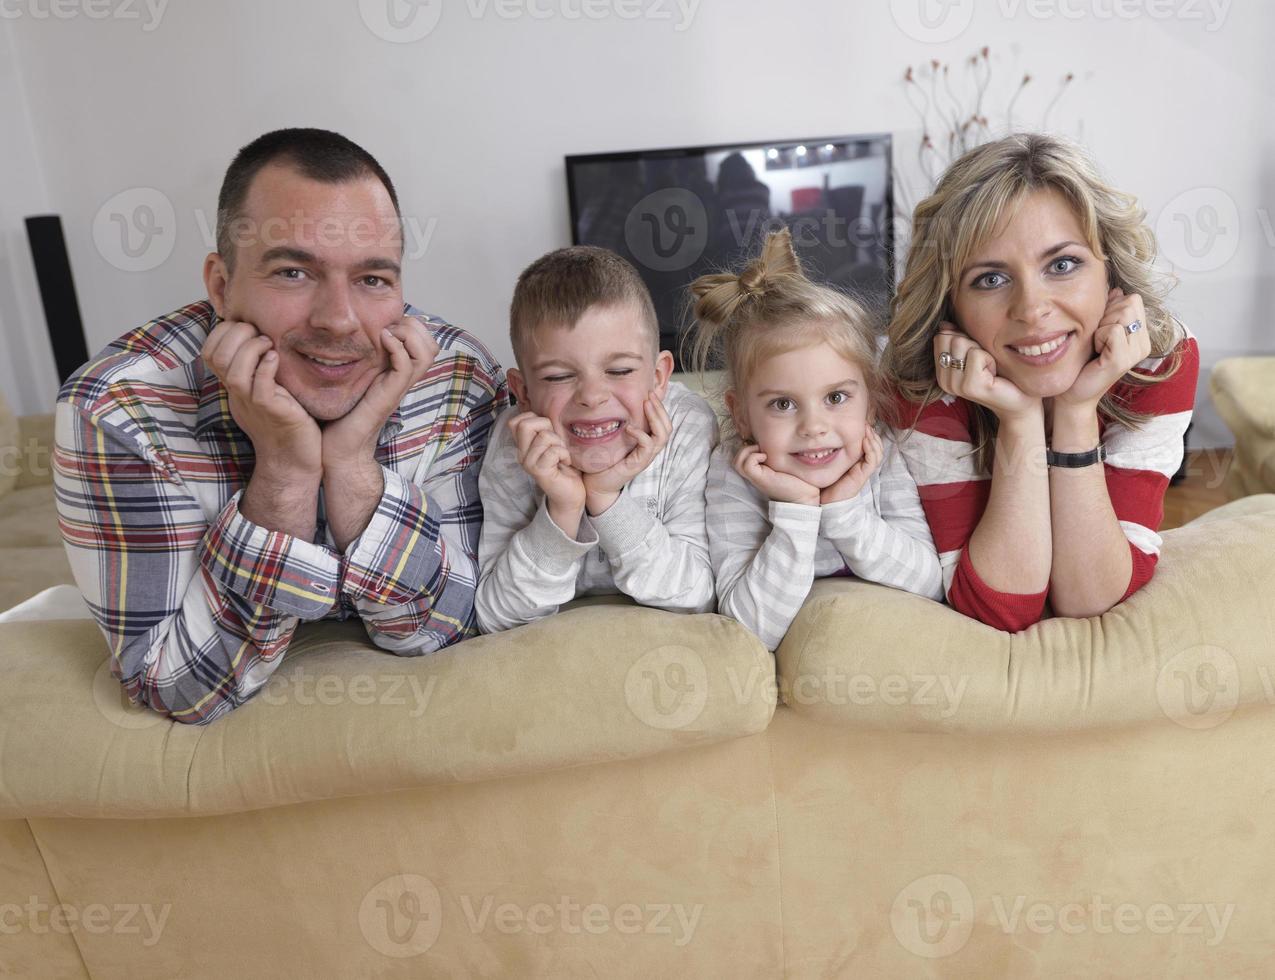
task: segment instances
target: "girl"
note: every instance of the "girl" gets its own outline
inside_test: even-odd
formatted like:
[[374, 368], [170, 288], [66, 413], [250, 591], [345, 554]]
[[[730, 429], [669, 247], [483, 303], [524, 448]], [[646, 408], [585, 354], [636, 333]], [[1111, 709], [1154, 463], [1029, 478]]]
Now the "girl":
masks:
[[906, 274], [896, 294], [884, 365], [899, 393], [901, 422], [911, 430], [899, 443], [916, 481], [942, 561], [947, 598], [956, 609], [998, 628], [1015, 632], [1041, 619], [1047, 599], [1059, 615], [1081, 617], [1101, 614], [1150, 580], [1159, 552], [1164, 490], [1183, 456], [1183, 437], [1193, 406], [1198, 370], [1197, 342], [1167, 311], [1154, 269], [1155, 242], [1134, 199], [1108, 186], [1078, 147], [1054, 137], [1021, 133], [975, 149], [956, 161], [916, 212]]
[[739, 274], [704, 275], [692, 284], [696, 330], [692, 359], [701, 372], [715, 353], [725, 365], [727, 377], [725, 400], [733, 431], [714, 452], [709, 469], [706, 516], [720, 611], [739, 620], [774, 650], [804, 602], [815, 577], [848, 574], [934, 598], [942, 598], [941, 571], [915, 485], [893, 444], [880, 434], [876, 423], [884, 395], [871, 320], [857, 303], [836, 290], [813, 283], [803, 275], [787, 229], [769, 236], [759, 257]]

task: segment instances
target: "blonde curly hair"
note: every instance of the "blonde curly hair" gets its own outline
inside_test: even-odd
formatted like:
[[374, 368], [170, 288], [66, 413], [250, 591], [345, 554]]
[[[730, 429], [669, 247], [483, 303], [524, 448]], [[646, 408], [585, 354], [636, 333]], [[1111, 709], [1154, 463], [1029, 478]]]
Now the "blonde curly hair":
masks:
[[[1156, 241], [1135, 198], [1110, 186], [1084, 151], [1073, 142], [1050, 135], [1022, 133], [977, 147], [956, 160], [943, 175], [933, 193], [916, 207], [905, 274], [893, 300], [882, 369], [903, 398], [923, 408], [943, 395], [936, 382], [933, 341], [943, 320], [954, 321], [950, 301], [963, 267], [1029, 193], [1046, 188], [1059, 192], [1073, 208], [1093, 253], [1107, 265], [1109, 285], [1143, 297], [1153, 357], [1173, 353], [1182, 333], [1163, 302], [1174, 281], [1155, 271]], [[998, 422], [993, 411], [973, 404], [971, 433], [978, 468], [989, 472]], [[1098, 404], [1101, 419], [1138, 429], [1149, 416], [1128, 409], [1113, 386]], [[1120, 381], [1138, 386], [1164, 381], [1179, 368], [1180, 357], [1176, 354], [1168, 371], [1152, 377], [1132, 369]]]

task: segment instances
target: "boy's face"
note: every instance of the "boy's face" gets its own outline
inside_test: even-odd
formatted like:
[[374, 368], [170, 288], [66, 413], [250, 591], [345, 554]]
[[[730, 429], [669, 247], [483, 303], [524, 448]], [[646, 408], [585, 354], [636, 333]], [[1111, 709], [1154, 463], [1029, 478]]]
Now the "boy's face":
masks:
[[625, 430], [626, 425], [650, 432], [642, 403], [651, 392], [664, 397], [674, 363], [670, 351], [654, 352], [648, 327], [635, 304], [591, 307], [572, 328], [547, 323], [535, 328], [519, 357], [521, 367], [508, 371], [509, 383], [519, 403], [549, 421], [570, 452], [572, 466], [585, 474], [601, 472], [620, 462], [637, 444]]

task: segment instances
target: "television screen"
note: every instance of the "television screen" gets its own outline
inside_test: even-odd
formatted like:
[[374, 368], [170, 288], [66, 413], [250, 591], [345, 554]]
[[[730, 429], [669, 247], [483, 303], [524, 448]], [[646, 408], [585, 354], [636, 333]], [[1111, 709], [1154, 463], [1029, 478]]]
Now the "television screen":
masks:
[[884, 316], [893, 290], [892, 241], [891, 138], [883, 134], [705, 147], [570, 156], [565, 159], [574, 243], [610, 247], [635, 264], [651, 290], [660, 324], [662, 346], [674, 352], [680, 363], [682, 334], [690, 322], [687, 285], [700, 274], [736, 268], [741, 260], [756, 253], [767, 232], [787, 226], [808, 276], [848, 290], [873, 311]]

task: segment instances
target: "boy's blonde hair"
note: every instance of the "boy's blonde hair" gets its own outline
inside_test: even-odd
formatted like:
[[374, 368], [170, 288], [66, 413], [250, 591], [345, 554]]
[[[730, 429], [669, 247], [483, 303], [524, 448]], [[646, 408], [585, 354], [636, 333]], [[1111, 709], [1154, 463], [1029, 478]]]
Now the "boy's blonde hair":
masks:
[[655, 352], [659, 351], [659, 327], [650, 293], [637, 270], [621, 256], [607, 249], [590, 246], [574, 246], [553, 251], [539, 258], [525, 269], [518, 279], [510, 309], [510, 337], [515, 356], [520, 366], [535, 329], [545, 323], [572, 329], [591, 307], [630, 304], [637, 309]]
[[699, 373], [716, 363], [725, 366], [728, 387], [738, 392], [745, 388], [759, 365], [777, 355], [823, 342], [861, 370], [875, 418], [888, 413], [889, 405], [876, 355], [877, 323], [858, 301], [837, 289], [812, 282], [804, 273], [794, 250], [790, 231], [786, 228], [768, 235], [759, 255], [738, 274], [724, 273], [701, 276], [691, 284], [695, 322], [689, 362]]
[[[949, 167], [933, 193], [916, 207], [906, 272], [894, 300], [882, 366], [903, 397], [924, 407], [943, 395], [936, 382], [933, 341], [943, 320], [953, 321], [951, 298], [964, 266], [1032, 191], [1053, 190], [1063, 195], [1081, 224], [1089, 248], [1107, 267], [1109, 284], [1143, 297], [1153, 357], [1167, 355], [1176, 345], [1179, 333], [1163, 301], [1170, 284], [1154, 270], [1156, 241], [1135, 198], [1108, 185], [1084, 151], [1072, 142], [1053, 136], [1026, 133], [1012, 135], [969, 151]], [[989, 472], [997, 425], [995, 413], [979, 405], [971, 405], [971, 433], [977, 467]], [[1129, 410], [1110, 390], [1098, 403], [1100, 417], [1136, 429], [1148, 416]], [[1152, 377], [1131, 370], [1121, 381], [1141, 385], [1163, 381], [1178, 369], [1176, 357], [1168, 372]]]

